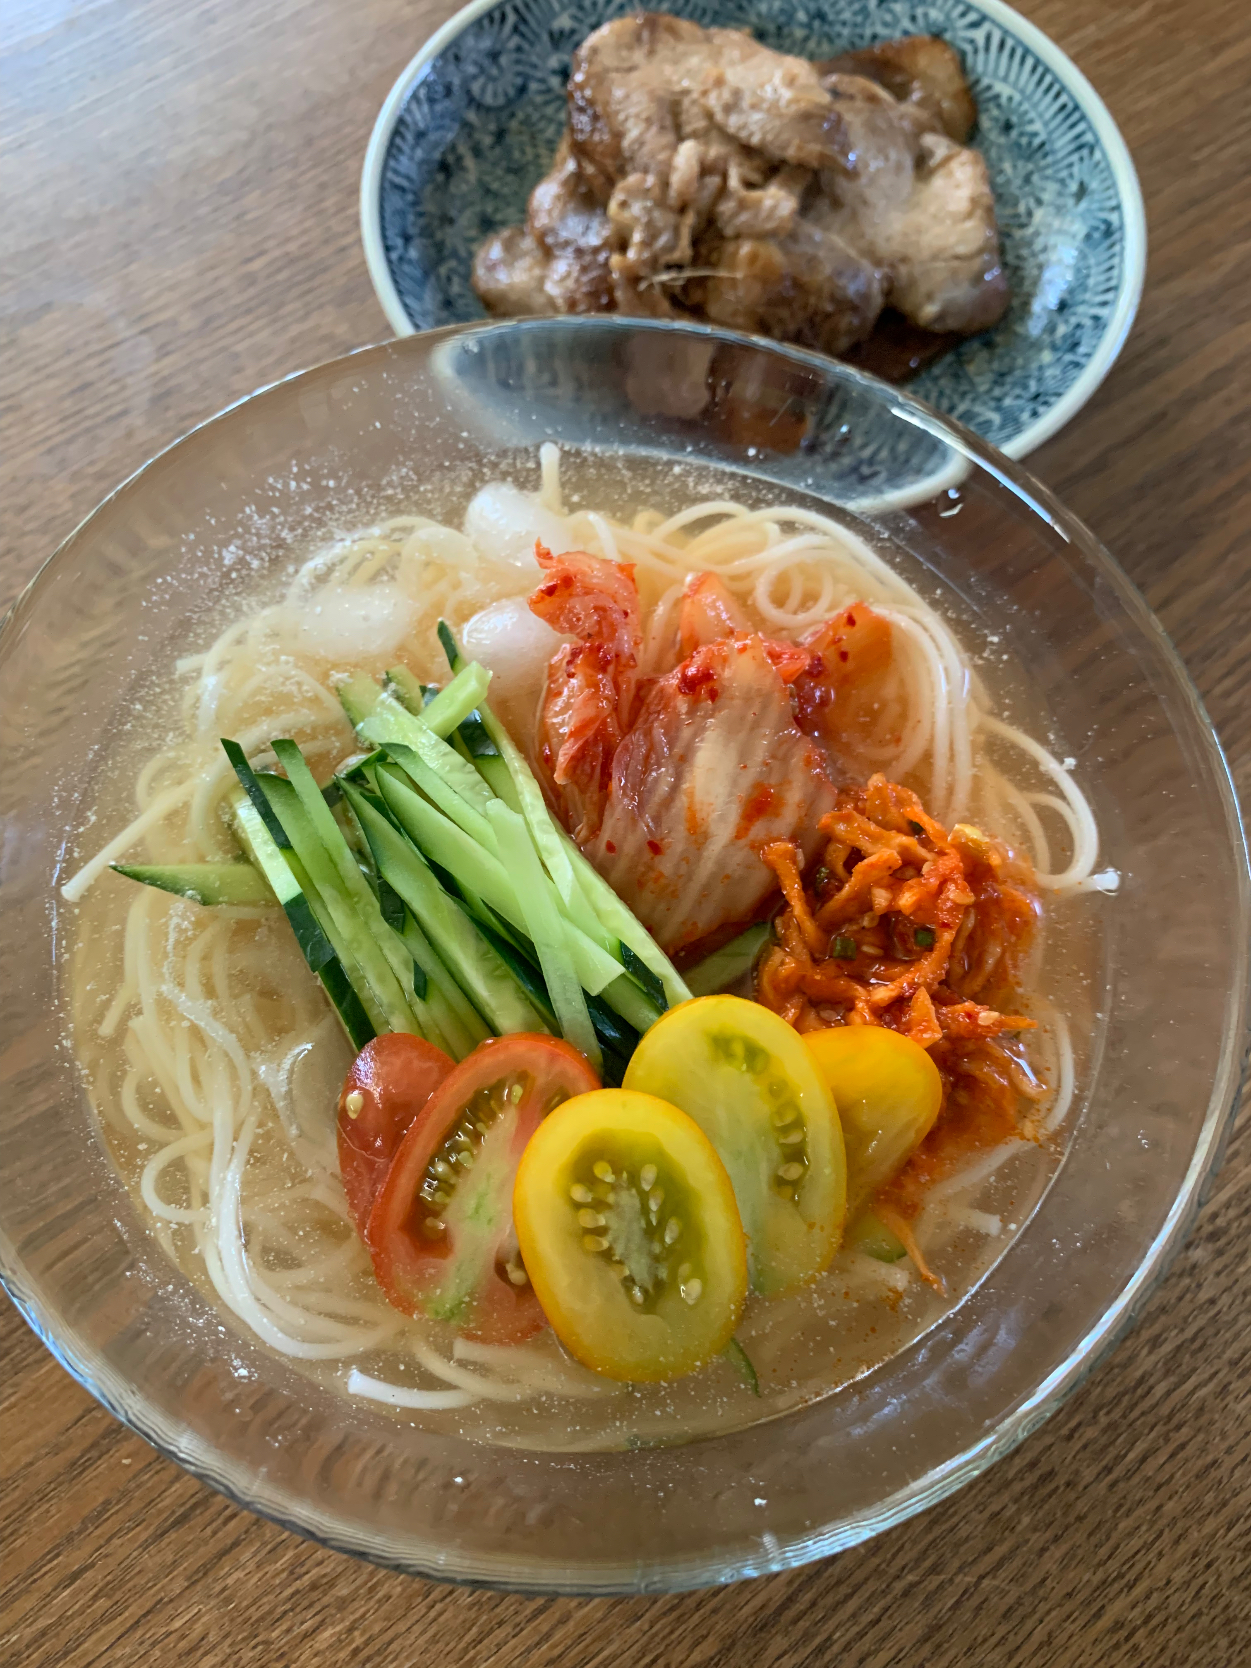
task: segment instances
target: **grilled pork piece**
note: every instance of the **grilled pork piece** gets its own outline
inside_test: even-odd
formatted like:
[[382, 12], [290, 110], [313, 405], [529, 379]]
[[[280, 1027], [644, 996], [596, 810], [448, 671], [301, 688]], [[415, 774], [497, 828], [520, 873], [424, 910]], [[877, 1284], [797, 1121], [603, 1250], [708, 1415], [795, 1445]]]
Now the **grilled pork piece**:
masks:
[[948, 137], [959, 144], [966, 144], [976, 124], [977, 110], [957, 53], [948, 43], [931, 36], [911, 36], [854, 51], [814, 66], [822, 79], [832, 74], [861, 76], [882, 85], [898, 102], [918, 106], [937, 120]]
[[842, 354], [867, 339], [887, 306], [924, 331], [969, 334], [997, 322], [1008, 302], [989, 178], [981, 155], [962, 146], [976, 113], [958, 59], [947, 45], [926, 36], [892, 42], [819, 65], [771, 51], [737, 30], [709, 29], [662, 14], [640, 13], [604, 25], [578, 48], [568, 89], [569, 124], [550, 173], [531, 195], [526, 222], [486, 240], [475, 261], [474, 286], [490, 310], [501, 314], [609, 311], [664, 317], [697, 317]]

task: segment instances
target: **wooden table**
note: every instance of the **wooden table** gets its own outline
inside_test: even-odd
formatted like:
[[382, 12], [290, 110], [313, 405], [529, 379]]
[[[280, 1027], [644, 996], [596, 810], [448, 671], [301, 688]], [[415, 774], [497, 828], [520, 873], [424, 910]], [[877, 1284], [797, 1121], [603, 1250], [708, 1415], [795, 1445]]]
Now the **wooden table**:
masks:
[[[543, 1601], [455, 1591], [357, 1565], [237, 1511], [110, 1420], [3, 1306], [6, 1579], [0, 1656], [25, 1668], [227, 1668], [405, 1664], [819, 1668], [1229, 1668], [1251, 1661], [1251, 1471], [1246, 1220], [1251, 1213], [1251, 1122], [1245, 1110], [1223, 1170], [1188, 1244], [1131, 1339], [1039, 1434], [963, 1493], [880, 1539], [806, 1572], [671, 1600]], [[393, 77], [451, 6], [433, 0], [7, 0], [0, 20], [3, 186], [4, 533], [0, 609], [114, 482], [194, 422], [271, 378], [387, 334], [358, 246], [355, 192], [368, 129]], [[1180, 648], [1222, 736], [1245, 799], [1251, 792], [1249, 529], [1251, 525], [1251, 34], [1245, 0], [1029, 1], [1023, 8], [1074, 57], [1106, 98], [1135, 156], [1147, 200], [1151, 251], [1143, 309], [1122, 358], [1090, 405], [1031, 464], [1116, 552]]]

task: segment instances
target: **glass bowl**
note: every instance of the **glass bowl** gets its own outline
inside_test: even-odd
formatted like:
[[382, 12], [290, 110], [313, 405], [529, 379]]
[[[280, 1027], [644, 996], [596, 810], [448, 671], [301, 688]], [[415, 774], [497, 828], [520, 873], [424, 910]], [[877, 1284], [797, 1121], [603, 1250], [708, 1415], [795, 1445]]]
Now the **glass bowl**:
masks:
[[[907, 395], [821, 357], [705, 329], [609, 318], [561, 318], [453, 328], [364, 350], [264, 389], [183, 438], [123, 485], [69, 538], [14, 607], [0, 637], [0, 780], [4, 781], [2, 1198], [0, 1260], [8, 1291], [59, 1361], [119, 1419], [234, 1501], [333, 1547], [424, 1576], [530, 1591], [598, 1593], [684, 1589], [795, 1566], [865, 1539], [956, 1489], [1035, 1428], [1124, 1332], [1182, 1240], [1221, 1155], [1245, 1044], [1249, 876], [1234, 798], [1217, 741], [1185, 672], [1137, 593], [1088, 531], [1019, 468]], [[838, 504], [944, 587], [972, 646], [1003, 656], [1045, 705], [1054, 749], [1072, 759], [1102, 826], [1102, 862], [1121, 873], [1120, 893], [1089, 902], [1078, 1087], [1062, 1161], [1018, 1233], [963, 1301], [892, 1358], [842, 1390], [758, 1425], [673, 1446], [594, 1453], [522, 1451], [429, 1432], [311, 1381], [219, 1313], [162, 1255], [105, 1154], [67, 1036], [62, 971], [69, 912], [55, 888], [102, 835], [83, 828], [104, 744], [121, 714], [245, 576], [406, 503], [434, 478], [478, 481], [546, 440], [663, 462], [733, 467], [766, 489]]]

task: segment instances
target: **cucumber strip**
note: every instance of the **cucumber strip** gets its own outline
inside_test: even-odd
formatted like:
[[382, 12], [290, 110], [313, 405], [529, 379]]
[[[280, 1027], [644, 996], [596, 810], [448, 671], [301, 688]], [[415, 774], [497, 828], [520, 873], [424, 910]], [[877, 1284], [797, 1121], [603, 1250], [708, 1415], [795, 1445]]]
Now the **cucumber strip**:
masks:
[[[570, 918], [609, 953], [616, 955], [623, 942], [660, 981], [669, 1006], [690, 998], [690, 991], [668, 957], [567, 834], [554, 822], [540, 787], [520, 750], [484, 700], [477, 709], [485, 731], [498, 750], [503, 769], [489, 756], [474, 760], [485, 780], [510, 807], [522, 812]], [[437, 631], [454, 674], [466, 664], [447, 623], [440, 620]], [[506, 792], [501, 778], [506, 776], [513, 792]]]
[[376, 1034], [375, 1028], [300, 887], [286, 857], [273, 840], [255, 807], [240, 789], [234, 801], [235, 826], [241, 843], [270, 885], [289, 922], [309, 968], [319, 977], [353, 1047], [359, 1052]]
[[271, 744], [276, 757], [286, 770], [288, 778], [319, 841], [334, 867], [343, 891], [377, 942], [401, 987], [411, 979], [411, 958], [397, 941], [399, 935], [387, 926], [376, 900], [341, 829], [331, 813], [313, 776], [297, 745], [292, 740], [276, 739]]
[[895, 1263], [907, 1255], [906, 1247], [892, 1231], [887, 1228], [871, 1210], [866, 1209], [860, 1212], [848, 1231], [846, 1238], [849, 1245], [884, 1263]]
[[344, 789], [373, 852], [379, 871], [405, 902], [447, 967], [453, 971], [466, 995], [496, 1033], [548, 1030], [548, 1024], [509, 964], [453, 898], [445, 892], [421, 855], [399, 831], [357, 790], [345, 782]]
[[769, 938], [771, 929], [767, 922], [748, 928], [720, 949], [713, 952], [690, 969], [686, 976], [686, 983], [693, 997], [713, 994], [726, 988], [750, 971], [760, 951]]
[[459, 744], [472, 759], [487, 759], [499, 756], [499, 751], [486, 728], [480, 712], [476, 708], [457, 728], [455, 735]]
[[[320, 959], [337, 960], [349, 989], [353, 991], [373, 1032], [378, 1035], [392, 1028], [386, 1010], [379, 1001], [349, 943], [337, 931], [328, 908], [289, 843], [280, 850], [267, 825], [248, 798], [240, 794], [235, 803], [236, 828], [246, 849], [251, 851], [268, 876], [280, 867], [285, 889], [294, 889], [294, 896], [283, 899], [283, 907], [305, 955], [316, 971], [320, 971]], [[264, 773], [252, 773], [244, 760], [242, 767], [275, 825], [281, 828], [264, 791], [265, 784], [279, 784], [277, 791], [290, 788], [284, 779]]]
[[389, 726], [367, 718], [359, 727], [358, 733], [362, 739], [383, 749], [413, 775], [423, 789], [442, 806], [443, 798], [452, 792], [482, 815], [492, 795], [471, 763], [460, 756], [451, 744], [415, 723], [412, 739], [385, 734]]
[[[517, 887], [502, 861], [488, 853], [388, 771], [379, 771], [378, 780], [384, 799], [395, 818], [427, 860], [447, 871], [459, 886], [467, 887], [514, 927], [531, 936]], [[572, 925], [568, 935], [570, 956], [579, 982], [593, 994], [599, 994], [621, 976], [621, 965]], [[498, 840], [500, 828], [495, 815], [502, 802], [493, 799], [489, 810]], [[550, 882], [539, 865], [539, 884], [551, 898]]]
[[230, 861], [173, 865], [110, 865], [116, 872], [134, 880], [192, 900], [205, 906], [273, 904], [275, 897], [258, 870], [249, 862]]
[[360, 891], [344, 882], [341, 869], [322, 843], [320, 832], [294, 782], [268, 774], [257, 778], [300, 863], [324, 903], [333, 931], [336, 950], [343, 948], [358, 966], [383, 1016], [385, 1029], [425, 1034], [415, 1010], [416, 994], [410, 1004], [405, 987], [412, 988], [411, 957], [383, 918], [377, 902], [351, 856], [306, 766], [302, 767], [315, 799], [322, 807], [342, 847], [345, 868], [350, 868]]
[[387, 682], [396, 698], [413, 714], [420, 715], [428, 703], [439, 693], [438, 689], [423, 685], [406, 666], [387, 668], [386, 676]]
[[670, 1007], [690, 998], [691, 992], [686, 982], [643, 925], [589, 861], [570, 837], [562, 831], [561, 838], [582, 888], [605, 930], [631, 949], [639, 959], [660, 981]]
[[550, 999], [563, 1036], [585, 1055], [597, 1073], [602, 1070], [602, 1053], [570, 951], [570, 927], [558, 909], [524, 820], [498, 800], [493, 801], [488, 813], [495, 828], [502, 857], [515, 878], [527, 931], [535, 947]]
[[598, 993], [611, 1008], [640, 1034], [644, 1032], [661, 1017], [661, 1009], [654, 1004], [628, 975], [622, 973]]
[[447, 816], [480, 845], [493, 853], [497, 853], [494, 830], [484, 814], [491, 797], [477, 772], [444, 743], [432, 737], [432, 741], [449, 754], [457, 767], [472, 776], [472, 798], [461, 791], [462, 783], [456, 777], [456, 772], [438, 768], [415, 750], [401, 743], [388, 743], [384, 750], [388, 759], [401, 769], [424, 794]]
[[638, 1042], [638, 1032], [620, 1019], [600, 997], [587, 996], [587, 1007], [601, 1045], [603, 1057], [602, 1077], [605, 1086], [620, 1086], [630, 1059]]
[[[495, 951], [524, 992], [529, 1002], [542, 1017], [544, 1023], [537, 1029], [555, 1031], [557, 1027], [556, 1019], [540, 972], [529, 955], [499, 931], [498, 927], [483, 921], [476, 921], [476, 928]], [[598, 998], [588, 998], [588, 1007]]]
[[626, 972], [659, 1011], [664, 1012], [669, 1006], [662, 981], [635, 953], [625, 941], [619, 941], [619, 955]]
[[731, 1366], [741, 1381], [755, 1396], [759, 1397], [761, 1393], [757, 1372], [746, 1351], [735, 1337], [722, 1352], [723, 1357]]
[[412, 713], [397, 696], [364, 674], [353, 674], [338, 684], [339, 698], [350, 720], [359, 732], [367, 723], [377, 731], [374, 740], [396, 740], [415, 745], [419, 729], [443, 737], [449, 735], [481, 701], [489, 686], [489, 673], [478, 663], [470, 662], [417, 714]]
[[[480, 841], [487, 826], [483, 814], [491, 793], [471, 763], [460, 755], [429, 722], [429, 716], [444, 695], [455, 696], [459, 705], [466, 689], [475, 688], [480, 680], [468, 678], [475, 666], [485, 679], [489, 675], [475, 663], [424, 708], [412, 704], [411, 691], [405, 685], [403, 702], [360, 673], [338, 685], [339, 696], [361, 739], [390, 753], [428, 796], [456, 821], [461, 821], [453, 794], [480, 813], [479, 822], [468, 830]], [[422, 688], [405, 669], [397, 667], [387, 674], [393, 680], [404, 677], [418, 693]]]
[[[376, 1033], [380, 1035], [395, 1029], [395, 1010], [380, 998], [357, 952], [362, 943], [368, 962], [371, 942], [369, 935], [350, 928], [346, 936], [341, 930], [334, 912], [310, 877], [293, 848], [282, 853], [315, 918], [369, 1017]], [[287, 779], [268, 772], [257, 772], [258, 788], [291, 818], [300, 816], [299, 800]], [[383, 962], [382, 971], [385, 977], [390, 973]], [[331, 870], [330, 881], [332, 891], [334, 876]]]
[[228, 738], [221, 738], [221, 745], [247, 796], [274, 843], [282, 850], [291, 850], [291, 842], [276, 815], [242, 749], [237, 742]]
[[[638, 1032], [623, 1023], [601, 999], [587, 994], [586, 999], [588, 1011], [600, 1042], [603, 1059], [602, 1077], [606, 1086], [619, 1086], [638, 1040]], [[496, 951], [543, 1018], [545, 1028], [555, 1031], [558, 1027], [541, 973], [528, 954], [501, 934], [496, 916], [492, 921], [478, 921], [478, 930]]]
[[[494, 753], [475, 754], [474, 761], [486, 782], [509, 807], [523, 816], [537, 851], [561, 901], [564, 914], [581, 931], [607, 953], [616, 956], [620, 935], [609, 934], [585, 895], [568, 854], [561, 832], [554, 822], [540, 786], [515, 742], [484, 701], [476, 712], [483, 732], [494, 748]], [[454, 671], [465, 664], [449, 628], [441, 620], [437, 631]], [[501, 791], [505, 775], [512, 793]], [[492, 763], [497, 754], [503, 768]]]
[[449, 736], [478, 705], [486, 696], [490, 680], [490, 672], [478, 662], [467, 662], [446, 686], [423, 703], [419, 719], [425, 727], [441, 737]]
[[491, 1034], [489, 1027], [452, 976], [411, 913], [407, 909], [400, 935], [411, 955], [415, 966], [424, 970], [427, 990], [426, 1001], [435, 1022], [447, 1040], [452, 1058], [461, 1060]]
[[627, 1059], [631, 1056], [639, 1040], [639, 1032], [612, 1010], [602, 997], [587, 995], [587, 1005], [594, 1025], [602, 1043]]
[[462, 894], [466, 906], [482, 926], [489, 928], [515, 947], [517, 952], [526, 957], [531, 955], [533, 946], [523, 932], [515, 928], [497, 911], [491, 910], [481, 898], [470, 889], [463, 889]]
[[[278, 740], [273, 749], [289, 773], [287, 781], [274, 777], [278, 793], [290, 801], [292, 790], [332, 863], [349, 904], [389, 966], [421, 1035], [457, 1060], [465, 1055], [486, 1035], [480, 1019], [470, 1011], [467, 1016], [460, 1015], [445, 986], [452, 981], [433, 951], [429, 951], [428, 966], [414, 956], [403, 935], [408, 914], [401, 898], [383, 880], [377, 880], [377, 896], [358, 866], [348, 839], [359, 845], [364, 862], [372, 866], [372, 852], [345, 805], [342, 815], [349, 826], [345, 832], [333, 815], [321, 808], [326, 803], [295, 743]], [[366, 962], [361, 965], [366, 978], [376, 985], [379, 969]], [[291, 833], [290, 817], [297, 812], [281, 812]], [[418, 932], [419, 943], [427, 942]]]
[[[371, 883], [376, 893], [383, 918], [392, 930], [402, 935], [406, 919], [406, 908], [403, 900], [387, 882], [384, 878], [374, 872]], [[413, 981], [416, 994], [424, 1000], [427, 992], [427, 976], [422, 966], [415, 963]]]
[[[497, 749], [494, 753], [471, 755], [473, 765], [488, 787], [511, 810], [521, 813], [522, 803], [507, 762]], [[484, 731], [486, 727], [486, 720], [482, 719]]]

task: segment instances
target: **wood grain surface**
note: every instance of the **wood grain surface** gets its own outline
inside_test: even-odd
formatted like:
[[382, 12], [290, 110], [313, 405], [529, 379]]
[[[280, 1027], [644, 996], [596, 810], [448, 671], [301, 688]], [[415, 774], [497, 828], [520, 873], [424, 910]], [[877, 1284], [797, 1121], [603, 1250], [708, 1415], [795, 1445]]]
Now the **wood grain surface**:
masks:
[[[1223, 1170], [1190, 1240], [1132, 1336], [1039, 1434], [961, 1494], [871, 1544], [796, 1574], [683, 1598], [584, 1602], [532, 1600], [445, 1589], [352, 1563], [242, 1513], [179, 1471], [97, 1408], [4, 1305], [3, 1435], [5, 1580], [0, 1659], [29, 1668], [194, 1664], [199, 1668], [389, 1668], [425, 1662], [481, 1668], [723, 1668], [1244, 1668], [1251, 1660], [1251, 1300], [1247, 1280], [1251, 1123], [1245, 1107]], [[451, 7], [439, 0], [8, 0], [0, 7], [3, 451], [0, 461], [0, 608], [107, 490], [186, 427], [271, 378], [388, 334], [360, 256], [355, 195], [371, 121], [396, 73]], [[1145, 301], [1123, 356], [1094, 400], [1031, 464], [1122, 560], [1178, 646], [1222, 736], [1244, 799], [1251, 793], [1251, 550], [1251, 21], [1245, 0], [1026, 0], [1023, 9], [1071, 54], [1105, 97], [1135, 156], [1146, 196], [1151, 244]]]

